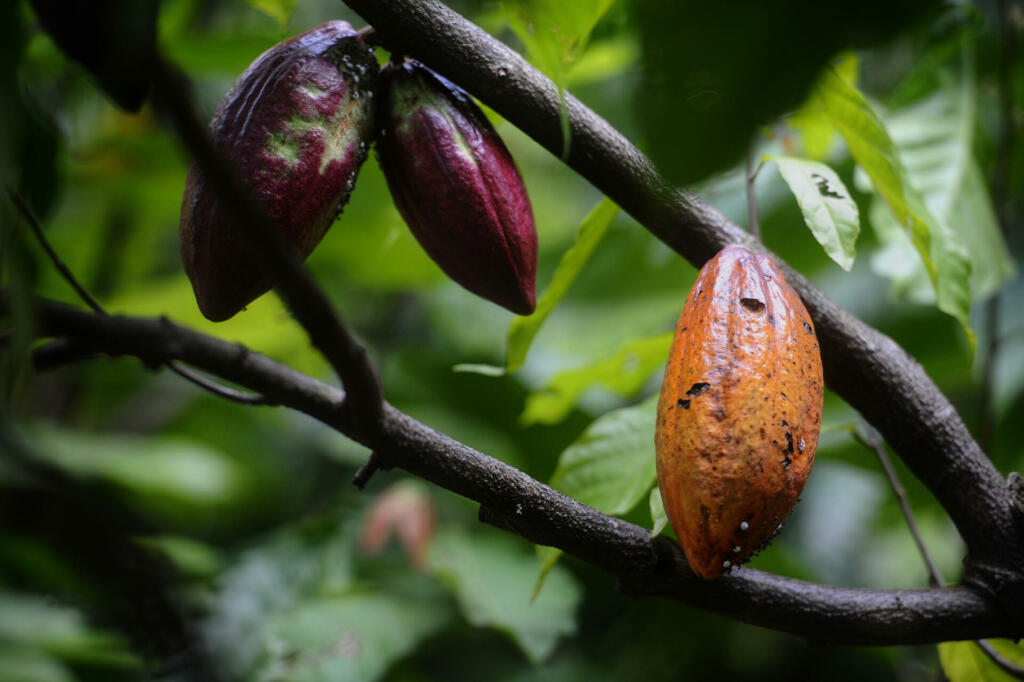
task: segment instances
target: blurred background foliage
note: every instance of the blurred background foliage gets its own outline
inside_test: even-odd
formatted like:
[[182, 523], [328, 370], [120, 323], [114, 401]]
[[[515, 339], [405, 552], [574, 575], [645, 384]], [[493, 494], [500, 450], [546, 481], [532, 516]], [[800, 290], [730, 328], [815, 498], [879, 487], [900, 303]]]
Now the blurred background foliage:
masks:
[[[0, 203], [3, 285], [10, 295], [0, 359], [0, 681], [177, 679], [314, 680], [432, 680], [935, 679], [941, 666], [936, 647], [826, 648], [667, 602], [624, 598], [605, 574], [478, 523], [475, 504], [395, 472], [379, 473], [362, 493], [348, 483], [367, 451], [300, 414], [224, 403], [171, 374], [128, 360], [97, 360], [33, 376], [25, 324], [30, 293], [73, 302], [74, 297], [5, 200]], [[1000, 68], [1006, 68], [1013, 128], [1021, 132], [1024, 64], [1004, 64], [997, 2], [892, 3], [887, 24], [857, 4], [821, 14], [822, 3], [464, 1], [453, 6], [523, 53], [733, 220], [746, 225], [744, 154], [798, 157], [828, 163], [859, 208], [861, 230], [850, 272], [842, 271], [806, 229], [802, 206], [772, 166], [762, 168], [756, 184], [764, 242], [846, 308], [899, 341], [947, 393], [1003, 473], [1024, 468], [1024, 282], [1015, 266], [1023, 251], [1024, 143], [1007, 160], [1000, 116]], [[307, 264], [371, 351], [392, 404], [426, 423], [598, 507], [650, 528], [659, 515], [653, 476], [653, 403], [671, 330], [696, 271], [601, 197], [598, 191], [490, 111], [520, 167], [538, 217], [541, 291], [553, 282], [545, 315], [520, 320], [448, 282], [418, 246], [395, 211], [375, 161], [367, 161], [350, 204]], [[110, 311], [173, 320], [247, 346], [329, 382], [332, 378], [275, 296], [265, 295], [231, 321], [215, 325], [201, 318], [178, 258], [177, 220], [188, 159], [148, 105], [135, 115], [117, 109], [86, 70], [62, 54], [25, 1], [0, 8], [0, 173], [29, 203], [61, 257]], [[850, 437], [857, 413], [828, 393], [817, 466], [783, 534], [751, 565], [808, 580], [877, 588], [924, 587], [927, 575], [874, 455]], [[159, 47], [190, 74], [201, 114], [208, 118], [235, 77], [266, 47], [325, 20], [359, 18], [334, 0], [163, 0], [156, 21]], [[878, 117], [930, 228], [961, 247], [974, 270], [958, 285], [979, 343], [973, 355], [962, 326], [937, 308], [933, 282], [876, 178], [816, 103], [813, 89], [827, 62], [852, 46], [840, 71]], [[947, 580], [958, 579], [964, 547], [942, 509], [897, 461], [924, 536]], [[951, 679], [1000, 679], [967, 645], [944, 647], [941, 661]], [[1024, 17], [1017, 5], [1007, 20], [1019, 43]]]

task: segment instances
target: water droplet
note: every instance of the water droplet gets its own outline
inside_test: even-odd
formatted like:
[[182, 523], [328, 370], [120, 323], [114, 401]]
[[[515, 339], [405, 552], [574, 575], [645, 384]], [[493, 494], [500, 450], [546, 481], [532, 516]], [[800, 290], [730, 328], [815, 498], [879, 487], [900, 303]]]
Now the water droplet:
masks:
[[359, 91], [353, 91], [352, 95], [352, 99], [358, 99], [360, 98], [360, 94]]
[[724, 569], [725, 568], [729, 568], [731, 566], [731, 562], [729, 560], [725, 560], [722, 565]]
[[738, 553], [741, 551], [741, 547], [737, 545], [732, 548], [733, 553]]
[[739, 527], [741, 531], [745, 531], [749, 529], [749, 523], [746, 521], [742, 521]]

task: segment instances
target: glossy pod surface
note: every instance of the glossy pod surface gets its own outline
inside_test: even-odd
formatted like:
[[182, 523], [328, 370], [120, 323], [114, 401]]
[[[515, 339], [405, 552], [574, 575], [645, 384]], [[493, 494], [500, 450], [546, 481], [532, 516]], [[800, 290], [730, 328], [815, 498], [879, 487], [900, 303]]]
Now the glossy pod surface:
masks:
[[823, 379], [819, 349], [811, 320], [802, 302], [770, 258], [733, 245], [722, 250], [701, 269], [678, 322], [659, 399], [655, 439], [659, 484], [666, 512], [695, 574], [712, 579], [749, 558], [772, 538], [797, 501], [812, 466], [822, 415]]
[[523, 316], [532, 312], [536, 301], [537, 236], [534, 219], [524, 183], [510, 154], [488, 119], [463, 90], [415, 61], [389, 65], [382, 71], [380, 122], [380, 135], [377, 146], [381, 165], [396, 206], [422, 247], [447, 275], [468, 290]]
[[[295, 252], [303, 260], [314, 249], [349, 198], [373, 134], [374, 112], [373, 94], [378, 67], [374, 55], [347, 22], [332, 21], [276, 45], [255, 60], [224, 97], [211, 123], [211, 134], [218, 148], [230, 159]], [[245, 231], [228, 219], [194, 163], [189, 172], [182, 205], [180, 228], [182, 258], [203, 315], [214, 321], [227, 319], [273, 286], [244, 245]]]

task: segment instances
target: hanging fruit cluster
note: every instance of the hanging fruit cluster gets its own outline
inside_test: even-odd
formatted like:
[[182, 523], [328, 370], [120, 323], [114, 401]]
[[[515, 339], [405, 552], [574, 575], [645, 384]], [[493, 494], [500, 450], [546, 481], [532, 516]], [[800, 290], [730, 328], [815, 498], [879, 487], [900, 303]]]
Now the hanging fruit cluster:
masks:
[[[393, 62], [380, 71], [373, 52], [347, 22], [333, 21], [282, 42], [265, 52], [243, 73], [219, 105], [209, 129], [216, 146], [231, 161], [299, 259], [308, 257], [347, 203], [371, 142], [376, 141], [380, 163], [398, 210], [428, 255], [456, 282], [476, 294], [525, 316], [534, 310], [537, 243], [535, 223], [523, 181], [507, 149], [479, 108], [464, 91], [419, 63], [407, 60]], [[247, 230], [230, 219], [194, 163], [190, 169], [182, 204], [180, 227], [182, 259], [202, 314], [214, 321], [227, 320], [274, 285], [245, 244]]]
[[823, 377], [819, 348], [811, 320], [800, 299], [770, 258], [735, 245], [722, 250], [700, 270], [677, 325], [658, 402], [655, 438], [658, 478], [665, 510], [693, 571], [703, 578], [713, 578], [748, 559], [770, 541], [796, 503], [813, 464], [822, 415]]

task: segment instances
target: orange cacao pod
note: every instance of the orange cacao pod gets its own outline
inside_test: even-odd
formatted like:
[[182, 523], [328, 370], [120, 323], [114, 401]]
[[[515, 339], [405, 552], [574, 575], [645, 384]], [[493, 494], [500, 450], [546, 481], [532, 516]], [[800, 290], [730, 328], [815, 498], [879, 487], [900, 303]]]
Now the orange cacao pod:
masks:
[[801, 300], [769, 257], [755, 254], [737, 245], [723, 249], [701, 269], [676, 327], [659, 399], [655, 437], [658, 479], [665, 510], [694, 573], [704, 578], [713, 578], [744, 561], [770, 541], [798, 499], [812, 466], [820, 426], [823, 396], [823, 377], [819, 348], [811, 320]]

